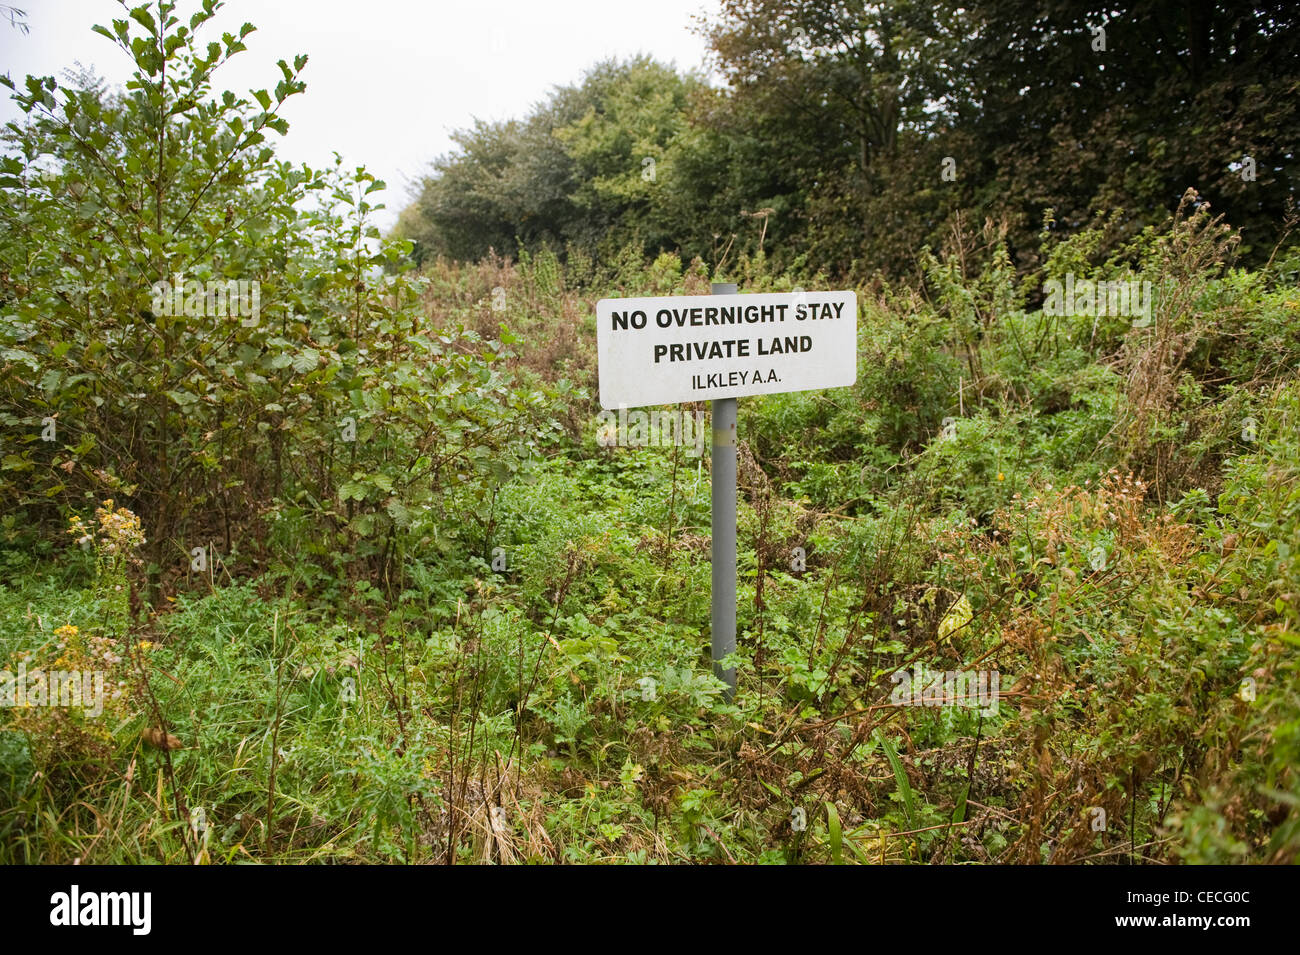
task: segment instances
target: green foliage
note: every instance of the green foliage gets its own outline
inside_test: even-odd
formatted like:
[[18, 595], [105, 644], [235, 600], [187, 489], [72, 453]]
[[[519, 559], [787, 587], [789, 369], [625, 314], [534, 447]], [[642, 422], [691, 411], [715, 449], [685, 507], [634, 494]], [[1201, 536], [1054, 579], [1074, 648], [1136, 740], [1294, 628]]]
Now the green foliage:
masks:
[[[1241, 241], [1190, 192], [1173, 218], [1049, 216], [1030, 275], [1016, 226], [971, 229], [933, 188], [912, 195], [881, 163], [920, 170], [954, 141], [981, 142], [951, 102], [931, 121], [928, 104], [989, 37], [965, 28], [1004, 16], [997, 3], [941, 23], [943, 10], [736, 0], [712, 36], [738, 93], [711, 91], [647, 60], [604, 65], [526, 120], [467, 132], [403, 224], [411, 242], [380, 240], [370, 223], [381, 186], [364, 170], [290, 168], [266, 144], [306, 61], [285, 62], [275, 91], [216, 95], [212, 75], [250, 32], [199, 42], [214, 2], [185, 24], [162, 2], [100, 31], [132, 57], [137, 75], [122, 94], [93, 79], [28, 81], [17, 95], [31, 121], [7, 127], [0, 344], [0, 664], [105, 670], [115, 688], [99, 717], [79, 707], [0, 707], [0, 862], [698, 862], [753, 863], [1294, 861], [1299, 853], [1300, 397], [1293, 254], [1258, 272], [1233, 264]], [[854, 388], [770, 396], [741, 405], [737, 696], [728, 702], [709, 661], [709, 462], [692, 447], [603, 447], [596, 441], [594, 297], [698, 293], [723, 275], [756, 292], [830, 283], [818, 264], [887, 254], [888, 217], [856, 236], [851, 211], [871, 217], [897, 201], [925, 288], [875, 281], [859, 288], [859, 372]], [[1048, 314], [1037, 282], [1066, 277], [1151, 282], [1152, 316]], [[180, 308], [152, 285], [180, 273], [194, 282], [257, 281], [255, 316], [180, 283]], [[741, 209], [748, 239], [715, 243]], [[517, 248], [519, 261], [446, 259]], [[831, 43], [851, 14], [859, 44]], [[932, 675], [898, 698], [903, 675]]]
[[[16, 155], [4, 159], [5, 231], [0, 260], [9, 298], [0, 339], [0, 418], [10, 436], [0, 468], [0, 498], [40, 519], [106, 495], [126, 500], [151, 530], [153, 575], [188, 570], [192, 549], [219, 540], [224, 557], [251, 549], [232, 527], [240, 514], [258, 512], [283, 552], [294, 553], [307, 537], [331, 573], [388, 574], [400, 550], [429, 535], [432, 509], [473, 512], [537, 450], [549, 402], [541, 392], [515, 388], [500, 368], [506, 346], [462, 327], [430, 328], [422, 320], [419, 283], [401, 271], [408, 245], [380, 240], [371, 220], [382, 184], [362, 168], [313, 170], [276, 161], [267, 135], [285, 132], [282, 104], [303, 89], [304, 55], [279, 64], [282, 77], [273, 91], [255, 90], [249, 99], [212, 92], [213, 73], [242, 49], [252, 25], [205, 46], [198, 37], [218, 6], [209, 3], [185, 25], [168, 3], [100, 29], [132, 57], [137, 74], [123, 96], [31, 78], [16, 98], [30, 120], [6, 129]], [[314, 195], [316, 208], [297, 208]]]
[[459, 152], [439, 158], [415, 202], [404, 211], [396, 233], [415, 242], [418, 263], [443, 255], [462, 260], [477, 260], [494, 250], [499, 253], [572, 245], [610, 255], [631, 241], [655, 250], [675, 241], [681, 223], [667, 203], [678, 174], [676, 160], [686, 128], [686, 104], [699, 82], [641, 56], [622, 63], [607, 61], [590, 69], [579, 86], [559, 88], [524, 121], [482, 122], [453, 136]]
[[465, 260], [548, 245], [609, 254], [632, 239], [650, 252], [675, 251], [722, 269], [746, 256], [767, 255], [780, 270], [901, 279], [916, 276], [916, 249], [960, 247], [972, 223], [997, 223], [1004, 234], [1001, 264], [1028, 273], [1046, 264], [1036, 242], [1040, 222], [1057, 237], [1089, 233], [1088, 256], [1110, 257], [1163, 220], [1186, 189], [1195, 188], [1244, 231], [1240, 254], [1252, 266], [1294, 264], [1295, 224], [1296, 95], [1300, 82], [1295, 12], [1289, 7], [1204, 7], [1189, 13], [1176, 3], [1121, 4], [1106, 11], [1068, 0], [1029, 18], [1016, 3], [820, 3], [809, 0], [724, 0], [702, 26], [722, 85], [714, 89], [645, 59], [596, 65], [579, 86], [560, 88], [522, 120], [476, 126], [457, 135], [457, 151], [440, 159], [401, 221], [399, 234], [417, 240], [421, 262], [437, 254]]

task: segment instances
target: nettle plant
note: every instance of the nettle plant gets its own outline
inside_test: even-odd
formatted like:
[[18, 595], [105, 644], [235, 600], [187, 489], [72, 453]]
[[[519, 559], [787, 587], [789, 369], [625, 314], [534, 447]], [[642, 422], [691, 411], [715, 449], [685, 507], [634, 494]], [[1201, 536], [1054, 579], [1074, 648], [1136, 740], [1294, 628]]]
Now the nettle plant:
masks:
[[109, 495], [128, 503], [148, 530], [153, 575], [187, 568], [192, 548], [213, 542], [228, 568], [241, 538], [266, 540], [266, 526], [287, 515], [331, 553], [357, 553], [387, 567], [445, 485], [472, 488], [471, 503], [520, 467], [545, 406], [541, 396], [515, 393], [494, 365], [502, 347], [456, 328], [431, 334], [420, 327], [419, 285], [403, 272], [407, 244], [379, 239], [371, 196], [385, 186], [362, 168], [296, 166], [277, 160], [268, 136], [287, 132], [283, 104], [304, 90], [305, 55], [278, 62], [281, 76], [273, 89], [215, 93], [214, 73], [244, 49], [251, 23], [208, 43], [200, 40], [222, 4], [205, 0], [185, 22], [171, 1], [130, 7], [125, 18], [94, 28], [134, 61], [134, 75], [122, 92], [106, 92], [94, 77], [4, 79], [26, 117], [4, 128], [7, 155], [0, 159], [0, 427], [0, 498], [40, 523]]

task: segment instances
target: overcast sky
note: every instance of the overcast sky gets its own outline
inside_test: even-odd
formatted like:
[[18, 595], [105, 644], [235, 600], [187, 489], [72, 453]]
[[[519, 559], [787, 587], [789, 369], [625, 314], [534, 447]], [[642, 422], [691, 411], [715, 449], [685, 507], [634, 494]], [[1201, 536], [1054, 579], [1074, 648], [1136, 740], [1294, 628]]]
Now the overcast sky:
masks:
[[[216, 74], [216, 87], [245, 94], [250, 87], [273, 89], [280, 76], [274, 62], [307, 53], [306, 92], [292, 99], [284, 114], [292, 126], [277, 148], [283, 158], [320, 165], [338, 150], [349, 164], [364, 164], [389, 185], [380, 224], [389, 227], [407, 199], [407, 184], [422, 174], [428, 162], [451, 148], [450, 132], [470, 125], [475, 117], [492, 120], [520, 117], [555, 86], [575, 82], [598, 60], [646, 53], [685, 70], [703, 65], [706, 43], [692, 29], [699, 14], [716, 12], [715, 0], [372, 0], [228, 0], [209, 32], [216, 36], [249, 20], [259, 29], [246, 40], [248, 49]], [[116, 0], [2, 0], [27, 12], [27, 36], [0, 20], [0, 70], [19, 81], [28, 74], [57, 76], [77, 60], [118, 85], [130, 76], [130, 60], [106, 38], [91, 32], [91, 25], [126, 16]], [[0, 123], [20, 115], [3, 90]], [[199, 3], [183, 0], [177, 10], [187, 19]]]

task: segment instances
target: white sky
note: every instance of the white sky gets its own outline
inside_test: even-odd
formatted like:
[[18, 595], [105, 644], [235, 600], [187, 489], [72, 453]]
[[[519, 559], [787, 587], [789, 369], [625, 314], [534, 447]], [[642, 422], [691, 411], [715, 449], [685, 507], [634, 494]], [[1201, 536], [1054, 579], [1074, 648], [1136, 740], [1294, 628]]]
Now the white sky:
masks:
[[[273, 89], [281, 74], [274, 62], [307, 52], [306, 91], [292, 98], [284, 111], [291, 130], [276, 146], [281, 158], [324, 166], [337, 150], [349, 165], [362, 164], [388, 184], [378, 224], [388, 228], [407, 199], [409, 182], [422, 174], [428, 162], [451, 149], [450, 133], [480, 118], [493, 121], [523, 116], [555, 86], [575, 82], [597, 60], [646, 53], [683, 70], [702, 66], [707, 45], [692, 29], [696, 15], [717, 13], [715, 0], [490, 0], [486, 2], [435, 0], [230, 0], [199, 37], [215, 40], [249, 20], [259, 29], [245, 40], [248, 49], [215, 74], [215, 86], [245, 95], [250, 88]], [[59, 76], [78, 60], [117, 85], [130, 76], [130, 60], [106, 38], [91, 32], [91, 25], [127, 16], [116, 0], [2, 0], [27, 12], [27, 36], [0, 19], [0, 69], [19, 83], [27, 74]], [[0, 123], [22, 115], [0, 89]], [[197, 0], [182, 0], [177, 11], [185, 22], [198, 5]]]

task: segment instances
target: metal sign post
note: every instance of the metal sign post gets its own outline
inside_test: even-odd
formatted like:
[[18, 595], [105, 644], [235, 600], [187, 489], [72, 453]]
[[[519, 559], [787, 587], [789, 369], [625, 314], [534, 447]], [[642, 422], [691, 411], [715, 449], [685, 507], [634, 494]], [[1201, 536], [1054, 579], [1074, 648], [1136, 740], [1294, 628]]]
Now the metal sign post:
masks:
[[[715, 675], [727, 684], [725, 698], [729, 701], [735, 696], [736, 674], [734, 667], [724, 669], [721, 661], [736, 650], [737, 523], [737, 398], [720, 398], [711, 401], [712, 448], [711, 453], [711, 554], [712, 576], [711, 601], [711, 653]], [[734, 295], [739, 290], [737, 284], [713, 283], [711, 295]]]

